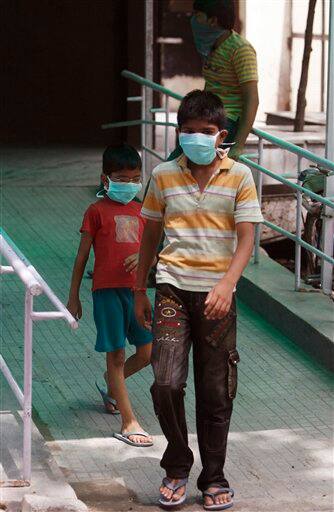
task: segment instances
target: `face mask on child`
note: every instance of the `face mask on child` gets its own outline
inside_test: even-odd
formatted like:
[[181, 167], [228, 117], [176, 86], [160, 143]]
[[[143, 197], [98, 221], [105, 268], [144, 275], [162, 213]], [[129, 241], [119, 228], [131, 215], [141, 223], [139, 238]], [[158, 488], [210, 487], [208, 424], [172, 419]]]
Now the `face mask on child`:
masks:
[[198, 165], [210, 165], [218, 154], [222, 159], [228, 152], [216, 147], [216, 142], [220, 132], [215, 135], [210, 135], [199, 133], [193, 133], [189, 134], [180, 132], [179, 137], [179, 143], [184, 153], [189, 159], [192, 162]]
[[[142, 183], [135, 183], [115, 182], [111, 180], [108, 176], [109, 185], [104, 187], [106, 191], [106, 195], [112, 200], [116, 202], [119, 202], [123, 204], [127, 204], [139, 193], [142, 188]], [[100, 191], [95, 195], [99, 198], [104, 197], [104, 194]]]
[[211, 51], [214, 44], [219, 37], [228, 31], [219, 27], [214, 27], [207, 24], [200, 23], [194, 14], [191, 18], [191, 26], [193, 34], [195, 45], [198, 52], [204, 59], [207, 58]]

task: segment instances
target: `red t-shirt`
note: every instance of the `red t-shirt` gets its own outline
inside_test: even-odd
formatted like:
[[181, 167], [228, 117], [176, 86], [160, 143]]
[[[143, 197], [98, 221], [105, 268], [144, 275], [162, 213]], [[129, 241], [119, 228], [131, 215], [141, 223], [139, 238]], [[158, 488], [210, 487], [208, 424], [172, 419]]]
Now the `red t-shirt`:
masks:
[[95, 257], [95, 261], [93, 275], [93, 285], [92, 290], [104, 288], [130, 288], [134, 286], [136, 277], [134, 273], [125, 272], [124, 261], [128, 256], [138, 253], [143, 232], [145, 221], [140, 215], [141, 207], [140, 202], [132, 201], [126, 205], [113, 201], [106, 196], [95, 203], [90, 205], [88, 209], [86, 210], [80, 232], [88, 232], [93, 238], [93, 245]]

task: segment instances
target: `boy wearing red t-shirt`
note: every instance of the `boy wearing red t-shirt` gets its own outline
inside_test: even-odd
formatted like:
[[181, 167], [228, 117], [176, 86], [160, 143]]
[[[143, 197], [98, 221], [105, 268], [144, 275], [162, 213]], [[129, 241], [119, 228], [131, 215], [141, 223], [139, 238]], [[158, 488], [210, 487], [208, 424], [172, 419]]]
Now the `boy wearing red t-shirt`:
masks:
[[[74, 317], [81, 318], [82, 310], [79, 295], [80, 286], [92, 244], [94, 249], [95, 261], [93, 276], [93, 298], [94, 318], [97, 330], [97, 338], [95, 348], [98, 352], [106, 352], [108, 393], [101, 391], [107, 411], [113, 414], [120, 413], [122, 418], [121, 433], [114, 433], [114, 437], [131, 445], [145, 447], [153, 445], [152, 438], [140, 426], [133, 413], [124, 379], [150, 364], [152, 334], [138, 324], [134, 312], [133, 287], [135, 283], [138, 254], [145, 221], [140, 215], [141, 206], [135, 197], [142, 187], [141, 180], [141, 160], [137, 151], [125, 143], [119, 146], [108, 146], [103, 155], [103, 171], [101, 178], [104, 185], [105, 193], [98, 193], [99, 200], [90, 206], [85, 213], [81, 229], [81, 240], [73, 270], [69, 299], [67, 307]], [[136, 347], [136, 353], [125, 360], [125, 338]]]

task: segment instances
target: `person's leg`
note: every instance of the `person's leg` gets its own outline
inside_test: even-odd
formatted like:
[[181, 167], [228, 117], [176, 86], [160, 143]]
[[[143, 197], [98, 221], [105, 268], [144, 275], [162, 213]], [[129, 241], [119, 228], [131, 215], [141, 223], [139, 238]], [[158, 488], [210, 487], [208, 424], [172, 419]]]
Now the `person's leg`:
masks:
[[[198, 294], [196, 308], [192, 325], [194, 344], [194, 366], [196, 401], [196, 416], [198, 440], [203, 469], [198, 479], [198, 488], [202, 491], [207, 490], [212, 493], [219, 487], [230, 487], [224, 475], [224, 467], [228, 434], [233, 401], [236, 392], [237, 370], [236, 365], [239, 359], [236, 349], [236, 323], [235, 300], [234, 298], [231, 309], [227, 316], [221, 320], [207, 320], [204, 315], [206, 294]], [[222, 493], [214, 499], [216, 504], [228, 503], [231, 499], [229, 493]], [[205, 496], [205, 503], [209, 505], [213, 504], [212, 498]]]
[[[152, 340], [152, 334], [147, 330], [141, 327], [136, 320], [134, 310], [134, 301], [133, 292], [127, 288], [115, 289], [120, 306], [123, 315], [125, 332], [124, 333], [130, 343], [136, 346], [136, 352], [125, 361], [124, 370], [124, 375], [125, 379], [136, 373], [146, 366], [150, 363]], [[107, 371], [104, 376], [108, 386], [108, 396], [115, 399], [113, 387], [108, 375]]]
[[[125, 362], [124, 369], [124, 375], [125, 379], [136, 373], [142, 369], [150, 364], [151, 352], [152, 343], [147, 343], [147, 344], [136, 347], [136, 352], [127, 358]], [[115, 398], [107, 371], [106, 371], [104, 376], [107, 384], [108, 384], [108, 394], [111, 398]], [[107, 356], [107, 368], [108, 366], [108, 354]]]
[[126, 360], [124, 369], [125, 379], [136, 373], [150, 364], [152, 347], [152, 343], [147, 343], [147, 344], [136, 347], [136, 352], [132, 355]]
[[[121, 432], [141, 431], [143, 430], [136, 419], [132, 409], [128, 393], [125, 382], [124, 368], [125, 364], [125, 349], [120, 349], [113, 352], [107, 352], [107, 363], [108, 379], [115, 398], [117, 402], [117, 406], [120, 412], [122, 419], [122, 423]], [[130, 440], [137, 443], [151, 443], [152, 439], [149, 437], [135, 435], [129, 437]]]
[[[188, 372], [188, 358], [191, 345], [188, 310], [186, 297], [188, 293], [167, 285], [158, 285], [155, 304], [155, 314], [153, 330], [152, 365], [155, 379], [151, 390], [155, 411], [157, 415], [163, 432], [169, 443], [161, 461], [161, 467], [165, 469], [167, 477], [175, 484], [181, 479], [188, 477], [193, 461], [193, 455], [188, 445], [188, 438], [184, 404], [185, 389]], [[181, 487], [178, 491], [174, 493], [162, 484], [160, 491], [165, 499], [177, 501], [185, 492], [185, 487]]]

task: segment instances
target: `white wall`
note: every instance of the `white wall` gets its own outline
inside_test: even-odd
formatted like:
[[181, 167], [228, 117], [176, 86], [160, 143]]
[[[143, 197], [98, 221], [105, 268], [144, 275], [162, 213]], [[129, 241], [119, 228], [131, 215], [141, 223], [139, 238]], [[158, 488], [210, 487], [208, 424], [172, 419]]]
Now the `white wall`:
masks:
[[259, 94], [260, 102], [258, 114], [258, 119], [264, 120], [266, 111], [276, 110], [280, 64], [285, 4], [285, 0], [246, 0], [246, 11], [245, 36], [254, 47], [257, 53], [259, 76]]
[[[282, 51], [284, 27], [288, 22], [286, 18], [286, 0], [246, 0], [246, 11], [245, 36], [255, 48], [258, 56], [260, 105], [258, 115], [258, 119], [264, 120], [266, 111], [277, 111], [278, 90], [281, 64], [281, 60], [285, 55]], [[320, 99], [321, 41], [313, 40], [309, 71], [309, 78], [307, 92], [307, 111], [320, 112]], [[299, 84], [304, 43], [304, 39], [294, 39], [292, 47], [291, 76], [291, 109], [295, 110], [298, 87]], [[308, 4], [308, 0], [293, 0], [292, 17], [292, 26], [293, 32], [305, 33]], [[321, 34], [321, 0], [317, 1], [314, 25], [314, 33]], [[326, 0], [326, 33], [328, 30], [328, 24], [329, 0]]]

